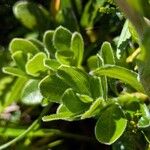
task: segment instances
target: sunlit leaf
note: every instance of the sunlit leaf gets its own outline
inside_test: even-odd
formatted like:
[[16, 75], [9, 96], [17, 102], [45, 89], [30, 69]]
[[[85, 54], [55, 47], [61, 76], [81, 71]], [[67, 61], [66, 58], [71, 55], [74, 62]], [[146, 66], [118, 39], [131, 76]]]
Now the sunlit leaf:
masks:
[[90, 118], [96, 116], [94, 115], [99, 115], [101, 109], [104, 107], [105, 103], [103, 98], [99, 98], [97, 99], [91, 104], [90, 108], [86, 111], [84, 111], [86, 112], [82, 114], [81, 119]]
[[78, 96], [80, 100], [84, 103], [92, 103], [93, 101], [93, 99], [87, 95], [85, 95], [77, 93], [76, 96], [77, 94], [77, 98]]
[[23, 77], [27, 77], [26, 73], [23, 71], [17, 68], [11, 67], [4, 67], [3, 70], [4, 73], [9, 74], [14, 76]]
[[24, 87], [22, 93], [21, 100], [24, 104], [29, 105], [33, 105], [40, 104], [43, 98], [38, 87], [39, 81], [37, 80], [29, 80]]
[[46, 70], [46, 67], [44, 65], [44, 59], [46, 59], [47, 58], [45, 54], [46, 53], [39, 52], [41, 53], [38, 53], [32, 58], [27, 62], [26, 67], [26, 71], [29, 75], [38, 76], [40, 75], [40, 72], [42, 72]]
[[21, 51], [26, 54], [28, 53], [35, 54], [38, 52], [38, 48], [31, 42], [28, 40], [20, 38], [15, 38], [10, 42], [9, 49], [11, 52], [12, 53], [16, 52], [17, 51]]
[[95, 75], [100, 76], [104, 76], [104, 75], [109, 77], [112, 78], [118, 79], [123, 81], [123, 82], [127, 83], [137, 90], [141, 92], [144, 92], [143, 86], [141, 84], [138, 80], [137, 77], [138, 76], [137, 73], [122, 67], [113, 65], [107, 65], [103, 67], [101, 67], [92, 72]]
[[45, 59], [44, 64], [44, 66], [54, 71], [55, 71], [62, 65], [55, 59]]

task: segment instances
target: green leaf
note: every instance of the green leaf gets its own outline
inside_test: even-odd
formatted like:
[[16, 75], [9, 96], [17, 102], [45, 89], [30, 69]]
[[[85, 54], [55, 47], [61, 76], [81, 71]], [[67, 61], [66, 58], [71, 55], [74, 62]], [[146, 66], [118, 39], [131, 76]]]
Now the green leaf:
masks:
[[88, 110], [89, 104], [82, 102], [76, 94], [71, 88], [70, 88], [66, 90], [62, 97], [62, 101], [63, 103], [68, 109], [70, 111], [73, 113], [81, 113], [85, 111], [87, 108]]
[[66, 51], [70, 50], [71, 39], [72, 33], [67, 29], [61, 26], [57, 28], [54, 33], [53, 37], [53, 41], [54, 47], [58, 50], [62, 50], [63, 51], [68, 50]]
[[87, 95], [85, 95], [77, 93], [78, 94], [76, 94], [79, 99], [84, 103], [92, 103], [93, 101], [93, 99]]
[[[101, 76], [101, 80], [103, 92], [103, 97], [106, 101], [107, 100], [108, 94], [108, 86], [107, 77], [105, 76]], [[100, 67], [104, 66], [104, 60], [100, 54], [97, 54], [98, 62], [98, 66]]]
[[96, 0], [97, 4], [97, 6], [98, 4], [100, 8], [104, 3], [106, 0]]
[[3, 70], [4, 73], [9, 74], [15, 76], [22, 77], [26, 78], [28, 76], [25, 74], [26, 73], [21, 70], [17, 68], [11, 67], [4, 67]]
[[129, 22], [128, 25], [129, 31], [133, 40], [134, 41], [138, 43], [140, 39], [138, 34], [134, 26]]
[[100, 64], [99, 66], [99, 59], [97, 55], [96, 55], [89, 57], [87, 61], [88, 69], [89, 67], [90, 71], [94, 70], [101, 66]]
[[27, 79], [25, 78], [20, 78], [16, 79], [16, 80], [11, 89], [9, 94], [7, 96], [5, 102], [5, 106], [8, 106], [14, 102], [18, 101], [18, 99], [19, 101], [21, 97], [21, 93], [24, 86], [27, 81]]
[[60, 63], [64, 65], [73, 65], [74, 61], [73, 63], [74, 60], [73, 59], [74, 53], [71, 51], [59, 51], [55, 53], [55, 56], [59, 63]]
[[48, 106], [49, 102], [50, 103], [48, 99], [47, 98], [43, 98], [41, 102], [41, 106], [44, 107]]
[[18, 67], [22, 70], [25, 71], [25, 65], [27, 61], [28, 57], [27, 59], [27, 55], [26, 55], [21, 51], [17, 51], [12, 54], [12, 58], [15, 62], [17, 66]]
[[104, 108], [105, 102], [103, 98], [99, 98], [97, 99], [93, 102], [88, 110], [83, 114], [82, 115], [81, 119], [84, 119], [94, 117], [96, 115], [98, 115], [101, 109]]
[[121, 32], [121, 34], [118, 42], [117, 47], [116, 55], [119, 60], [122, 56], [129, 42], [129, 40], [131, 37], [131, 36], [128, 26], [129, 22], [127, 19], [126, 21]]
[[63, 112], [58, 114], [54, 114], [48, 115], [43, 117], [42, 120], [45, 122], [57, 120], [64, 120], [68, 121], [72, 121], [75, 119], [72, 117], [76, 116], [72, 113], [70, 112]]
[[140, 49], [141, 47], [141, 51], [140, 54], [139, 54], [137, 59], [138, 59], [137, 63], [138, 67], [139, 77], [142, 84], [146, 92], [146, 95], [147, 93], [150, 97], [150, 85], [148, 84], [150, 80], [150, 60], [149, 62], [150, 54], [149, 49], [150, 37], [149, 39], [150, 35], [150, 27], [149, 27], [147, 28], [146, 28], [144, 33], [143, 36], [141, 45]]
[[70, 87], [62, 80], [57, 76], [55, 75], [50, 75], [52, 76], [48, 76], [43, 79], [40, 83], [39, 88], [40, 86], [40, 91], [43, 96], [44, 97], [48, 99], [50, 100], [48, 101], [60, 103], [61, 102], [61, 98], [66, 89]]
[[40, 74], [40, 72], [44, 72], [46, 69], [46, 67], [44, 65], [44, 59], [45, 59], [48, 57], [44, 54], [46, 53], [41, 52], [39, 53], [38, 53], [32, 58], [27, 62], [26, 66], [26, 70], [27, 74], [34, 76], [39, 76]]
[[44, 51], [44, 47], [43, 43], [38, 40], [34, 38], [30, 38], [29, 41], [33, 43], [38, 49], [40, 51], [44, 52], [45, 50]]
[[102, 85], [101, 78], [99, 78], [101, 77], [91, 76], [89, 80], [90, 84], [90, 91], [93, 99], [97, 99], [97, 98], [105, 96], [104, 95]]
[[143, 118], [142, 116], [138, 122], [138, 127], [141, 128], [146, 128], [150, 126], [150, 117], [146, 117], [144, 116]]
[[38, 48], [31, 42], [25, 39], [19, 38], [15, 38], [10, 42], [9, 49], [11, 52], [12, 53], [16, 52], [17, 51], [21, 51], [26, 54], [28, 53], [35, 54], [38, 52]]
[[45, 46], [48, 51], [49, 55], [53, 57], [55, 56], [56, 49], [54, 47], [53, 43], [53, 39], [54, 31], [52, 30], [48, 31], [46, 31], [43, 38], [43, 42]]
[[49, 16], [47, 10], [45, 10], [40, 4], [40, 6], [36, 4], [25, 1], [21, 1], [19, 2], [18, 2], [14, 5], [13, 10], [14, 13], [17, 19], [20, 20], [21, 23], [26, 27], [33, 30], [43, 30], [47, 29], [47, 28], [49, 24]]
[[90, 96], [90, 87], [89, 78], [88, 74], [87, 74], [83, 71], [77, 68], [73, 67], [71, 67], [63, 66], [59, 68], [57, 73], [59, 77], [65, 81], [70, 87], [71, 88], [77, 92], [78, 93], [88, 95]]
[[43, 98], [38, 87], [39, 81], [37, 80], [29, 80], [24, 87], [22, 93], [21, 100], [24, 104], [29, 105], [33, 105], [40, 104]]
[[138, 122], [138, 124], [137, 124], [139, 128], [146, 128], [150, 126], [150, 113], [148, 107], [144, 104], [139, 105], [141, 106], [141, 108], [142, 116]]
[[67, 107], [63, 104], [60, 104], [57, 109], [56, 114], [63, 113], [64, 112], [68, 112], [69, 111]]
[[103, 58], [104, 64], [110, 64], [114, 65], [115, 64], [115, 60], [113, 50], [110, 43], [108, 42], [104, 42], [101, 47], [101, 48], [100, 52], [99, 52], [102, 58]]
[[98, 7], [96, 6], [98, 6], [95, 1], [91, 0], [89, 0], [86, 5], [85, 4], [84, 10], [82, 14], [80, 22], [81, 26], [85, 28], [86, 27], [91, 27], [89, 28], [93, 27], [94, 23], [94, 19], [96, 18], [98, 10]]
[[138, 76], [137, 73], [122, 67], [113, 65], [107, 65], [103, 67], [101, 67], [92, 72], [92, 74], [99, 76], [108, 76], [108, 77], [117, 79], [121, 80], [126, 83], [127, 83], [135, 89], [140, 92], [144, 92], [143, 86], [141, 84], [138, 80], [137, 77]]
[[73, 34], [71, 40], [71, 49], [74, 53], [74, 57], [75, 61], [77, 67], [81, 65], [83, 57], [84, 49], [84, 44], [83, 39], [81, 35], [82, 34], [80, 34], [76, 32], [74, 33]]
[[62, 65], [55, 59], [45, 59], [44, 64], [44, 66], [54, 71], [55, 71]]
[[101, 113], [100, 117], [97, 122], [95, 128], [95, 134], [98, 141], [105, 144], [109, 145], [113, 143], [122, 135], [125, 130], [127, 124], [127, 120], [124, 117], [123, 111], [122, 110], [118, 105], [114, 104], [110, 106], [109, 106]]

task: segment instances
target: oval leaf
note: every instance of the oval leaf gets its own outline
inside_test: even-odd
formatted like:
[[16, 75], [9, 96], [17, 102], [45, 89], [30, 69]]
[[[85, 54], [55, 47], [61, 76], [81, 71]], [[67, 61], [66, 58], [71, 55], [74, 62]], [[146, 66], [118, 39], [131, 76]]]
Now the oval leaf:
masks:
[[104, 42], [102, 45], [100, 52], [101, 57], [103, 58], [104, 64], [113, 64], [111, 65], [115, 64], [115, 60], [113, 50], [110, 43], [108, 42]]
[[58, 50], [64, 50], [62, 51], [66, 50], [70, 50], [71, 38], [72, 35], [70, 31], [67, 29], [61, 26], [57, 28], [54, 33], [53, 40], [54, 47]]
[[22, 97], [21, 101], [25, 104], [29, 105], [33, 105], [40, 104], [43, 98], [38, 87], [39, 81], [37, 80], [29, 80], [26, 84], [22, 92]]
[[49, 54], [51, 55], [49, 56], [53, 56], [54, 58], [56, 50], [54, 47], [53, 43], [53, 39], [54, 31], [52, 30], [45, 32], [43, 39], [43, 42], [46, 48], [47, 49]]
[[26, 67], [26, 72], [31, 75], [34, 76], [39, 76], [40, 74], [40, 72], [42, 72], [46, 70], [46, 67], [44, 65], [44, 59], [46, 59], [46, 57], [45, 53], [44, 53], [40, 52], [42, 53], [37, 53], [34, 57], [27, 62]]
[[124, 117], [124, 115], [121, 108], [118, 105], [114, 104], [110, 106], [109, 106], [101, 113], [100, 117], [97, 122], [95, 128], [95, 134], [98, 141], [102, 143], [110, 145], [111, 144], [115, 142], [123, 133], [125, 129], [127, 124], [127, 120]]
[[26, 54], [28, 53], [35, 54], [38, 52], [38, 48], [31, 42], [25, 39], [19, 38], [15, 38], [10, 42], [9, 49], [11, 52], [12, 53], [16, 52], [17, 51], [21, 51]]
[[44, 30], [48, 27], [49, 23], [49, 18], [48, 13], [41, 5], [40, 7], [34, 3], [32, 3], [25, 1], [21, 1], [19, 2], [18, 2], [14, 5], [13, 10], [14, 13], [17, 19], [19, 19], [22, 24], [26, 27], [30, 29], [33, 29]]
[[70, 88], [69, 87], [66, 83], [57, 76], [55, 75], [50, 75], [52, 76], [48, 76], [41, 81], [40, 84], [40, 90], [43, 96], [44, 97], [48, 99], [50, 101], [59, 103], [61, 102], [61, 98], [66, 89]]
[[74, 53], [74, 57], [76, 65], [74, 66], [80, 66], [82, 62], [84, 50], [84, 44], [83, 39], [81, 35], [82, 34], [80, 34], [76, 32], [74, 33], [73, 34], [71, 40], [71, 49]]

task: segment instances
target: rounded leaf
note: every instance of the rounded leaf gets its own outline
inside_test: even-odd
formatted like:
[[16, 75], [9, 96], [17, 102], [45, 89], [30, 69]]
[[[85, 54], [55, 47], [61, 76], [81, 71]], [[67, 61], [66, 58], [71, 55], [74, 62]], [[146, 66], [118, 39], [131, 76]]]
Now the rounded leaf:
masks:
[[122, 110], [117, 104], [113, 104], [113, 105], [108, 106], [101, 114], [99, 119], [98, 120], [96, 124], [95, 130], [95, 134], [98, 141], [102, 143], [110, 145], [111, 144], [115, 142], [123, 133], [125, 129], [127, 124], [127, 120], [124, 117], [123, 111]]
[[21, 101], [25, 104], [29, 105], [33, 105], [40, 104], [43, 98], [43, 96], [42, 96], [38, 87], [39, 81], [37, 80], [29, 80], [25, 86], [22, 93], [22, 97]]

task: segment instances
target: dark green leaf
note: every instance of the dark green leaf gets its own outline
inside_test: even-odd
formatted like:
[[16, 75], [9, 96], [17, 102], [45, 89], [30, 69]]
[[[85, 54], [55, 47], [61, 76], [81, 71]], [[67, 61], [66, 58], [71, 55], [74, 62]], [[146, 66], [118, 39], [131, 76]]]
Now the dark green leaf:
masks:
[[45, 46], [48, 51], [49, 55], [53, 57], [55, 56], [56, 49], [54, 47], [53, 43], [53, 39], [54, 31], [52, 30], [48, 31], [46, 31], [43, 38], [43, 42]]
[[91, 76], [89, 80], [90, 84], [90, 91], [93, 99], [97, 99], [97, 98], [105, 96], [103, 95], [104, 93], [103, 92], [101, 78], [99, 77]]
[[36, 39], [32, 38], [30, 38], [29, 41], [33, 43], [38, 49], [40, 51], [44, 52], [44, 47], [43, 43]]
[[110, 64], [114, 65], [115, 64], [115, 60], [113, 50], [110, 43], [108, 42], [104, 42], [102, 45], [100, 52], [99, 52], [102, 58], [103, 58], [104, 64]]
[[138, 91], [140, 92], [144, 92], [143, 86], [141, 84], [138, 80], [137, 77], [138, 76], [137, 73], [122, 67], [113, 65], [105, 65], [107, 66], [101, 67], [92, 72], [94, 74], [98, 76], [104, 76], [102, 75], [107, 76], [113, 78], [119, 79], [126, 83], [128, 83], [130, 85]]
[[121, 108], [118, 105], [114, 104], [110, 106], [109, 106], [101, 113], [100, 117], [97, 122], [96, 125], [95, 130], [95, 134], [98, 141], [102, 143], [110, 145], [111, 144], [115, 142], [123, 133], [125, 129], [127, 124], [127, 120], [124, 117], [124, 115]]
[[81, 113], [85, 111], [89, 106], [89, 104], [82, 102], [73, 90], [69, 88], [69, 89], [66, 90], [62, 97], [62, 101], [63, 103], [68, 109], [69, 110], [74, 113]]
[[119, 60], [122, 56], [129, 42], [129, 40], [131, 37], [131, 35], [129, 31], [128, 24], [128, 22], [129, 24], [128, 19], [125, 23], [120, 36], [117, 46], [117, 50], [116, 55]]
[[61, 102], [61, 98], [66, 89], [70, 87], [62, 80], [57, 76], [55, 75], [50, 75], [52, 76], [48, 76], [41, 81], [40, 84], [40, 92], [42, 93], [43, 97], [47, 98], [50, 101], [59, 103]]
[[87, 74], [83, 71], [77, 68], [73, 67], [62, 66], [62, 68], [61, 66], [58, 70], [58, 73], [59, 77], [63, 79], [70, 87], [70, 88], [74, 89], [77, 93], [88, 95], [90, 96], [90, 87], [89, 78], [88, 74]]
[[71, 32], [67, 29], [61, 26], [57, 28], [54, 33], [53, 37], [53, 41], [54, 47], [58, 50], [62, 50], [63, 51], [68, 50], [66, 51], [70, 50], [71, 40], [71, 36], [72, 36]]
[[73, 59], [74, 53], [71, 51], [59, 51], [55, 53], [55, 56], [59, 63], [60, 63], [64, 65], [73, 65], [74, 61], [73, 63], [74, 60]]
[[75, 61], [77, 67], [81, 65], [83, 57], [84, 49], [84, 44], [82, 36], [77, 32], [73, 33], [71, 40], [71, 49], [74, 53], [74, 57]]

